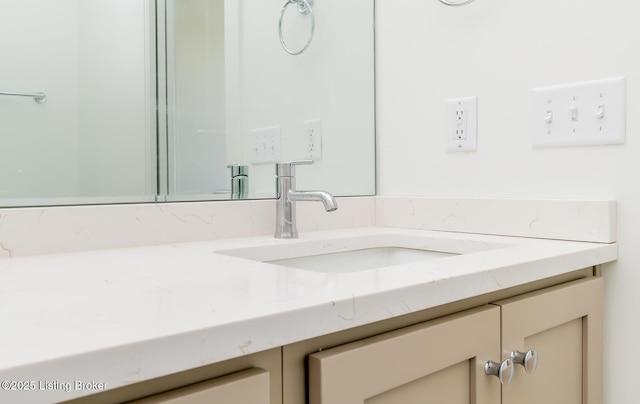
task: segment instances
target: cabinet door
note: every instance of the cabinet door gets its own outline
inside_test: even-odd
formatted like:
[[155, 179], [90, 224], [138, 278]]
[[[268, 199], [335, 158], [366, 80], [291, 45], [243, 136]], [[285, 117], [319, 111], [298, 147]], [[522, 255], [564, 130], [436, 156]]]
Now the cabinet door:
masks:
[[498, 379], [484, 374], [483, 367], [488, 360], [496, 360], [500, 354], [500, 313], [497, 307], [483, 306], [481, 307], [323, 351], [309, 356], [309, 404], [382, 404], [393, 403], [414, 404], [428, 402], [454, 404], [497, 404], [500, 399], [500, 385]]
[[517, 350], [523, 352], [532, 348], [537, 351], [539, 363], [536, 371], [528, 375], [521, 366], [516, 366], [516, 373], [511, 384], [504, 386], [502, 390], [503, 404], [561, 403], [566, 404], [602, 404], [602, 372], [603, 282], [602, 278], [591, 278], [586, 280], [577, 281], [498, 302], [502, 309], [502, 324], [503, 358], [509, 357], [512, 351]]
[[188, 386], [132, 402], [138, 404], [198, 404], [221, 403], [266, 404], [270, 403], [269, 373], [262, 369], [255, 368]]

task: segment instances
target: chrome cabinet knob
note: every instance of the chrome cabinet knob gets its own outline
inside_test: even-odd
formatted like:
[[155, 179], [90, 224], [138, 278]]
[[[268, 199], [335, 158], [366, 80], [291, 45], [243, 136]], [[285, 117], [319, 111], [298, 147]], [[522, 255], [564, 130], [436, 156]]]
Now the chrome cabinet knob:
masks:
[[527, 352], [513, 351], [511, 354], [510, 359], [516, 364], [522, 365], [527, 373], [533, 373], [537, 369], [538, 363], [538, 354], [535, 349], [531, 349]]
[[511, 383], [515, 371], [515, 367], [514, 363], [511, 358], [507, 358], [501, 363], [490, 361], [487, 362], [484, 367], [484, 371], [486, 375], [490, 375], [498, 377], [501, 384], [505, 385]]

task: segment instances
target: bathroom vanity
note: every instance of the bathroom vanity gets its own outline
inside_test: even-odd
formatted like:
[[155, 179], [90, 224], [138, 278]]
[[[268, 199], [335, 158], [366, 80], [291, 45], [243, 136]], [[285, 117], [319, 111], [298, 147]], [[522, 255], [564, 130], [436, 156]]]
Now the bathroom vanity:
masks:
[[[34, 391], [0, 391], [0, 399], [15, 402], [166, 402], [196, 402], [206, 396], [215, 402], [270, 403], [413, 403], [428, 397], [443, 403], [516, 403], [541, 402], [552, 394], [555, 402], [602, 402], [602, 360], [603, 283], [600, 266], [617, 258], [615, 239], [615, 202], [463, 201], [375, 197], [360, 201], [339, 200], [341, 209], [363, 212], [363, 202], [374, 209], [370, 225], [311, 231], [303, 221], [298, 240], [276, 240], [270, 235], [14, 258], [0, 260], [2, 304], [2, 336], [0, 377], [4, 380], [37, 382]], [[526, 352], [535, 348], [540, 366], [530, 375], [523, 366], [512, 364], [513, 380], [506, 385], [484, 371], [487, 362], [505, 363], [514, 351]], [[351, 252], [384, 248], [430, 250], [441, 254], [428, 259], [393, 258], [372, 268], [355, 268], [364, 258]], [[294, 259], [324, 262], [317, 268], [300, 269]], [[59, 382], [47, 385], [40, 389], [40, 381]], [[64, 382], [75, 383], [65, 392]]]
[[[501, 403], [538, 403], [551, 395], [562, 402], [601, 403], [602, 389], [602, 280], [589, 269], [492, 295], [495, 301], [489, 296], [484, 296], [369, 325], [300, 342], [162, 378], [139, 383], [90, 397], [81, 398], [76, 402], [101, 403], [125, 401], [141, 397], [140, 403], [234, 402], [252, 404], [288, 403], [363, 403], [367, 398], [374, 403], [421, 403], [427, 393], [430, 400], [449, 403], [469, 403], [473, 396], [478, 404]], [[483, 366], [487, 360], [508, 357], [513, 350], [525, 350], [533, 347], [538, 350], [541, 366], [529, 375], [519, 365], [511, 383], [501, 387], [497, 379], [484, 375]], [[517, 295], [503, 300], [500, 296], [513, 294]], [[536, 288], [540, 289], [527, 293], [520, 292]]]

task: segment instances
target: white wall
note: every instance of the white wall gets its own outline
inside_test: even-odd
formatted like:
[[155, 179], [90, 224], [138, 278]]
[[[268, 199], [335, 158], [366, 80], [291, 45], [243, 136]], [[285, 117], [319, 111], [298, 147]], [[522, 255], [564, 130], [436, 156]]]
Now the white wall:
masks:
[[[640, 249], [635, 245], [640, 238], [640, 182], [636, 179], [640, 166], [640, 116], [634, 113], [640, 108], [640, 37], [637, 28], [640, 5], [631, 0], [478, 0], [462, 8], [446, 7], [436, 0], [376, 1], [376, 28], [378, 194], [395, 195], [618, 199], [620, 260], [603, 268], [606, 284], [605, 403], [629, 403], [638, 401], [633, 388], [640, 376], [636, 365], [640, 360], [640, 352], [634, 348], [640, 339], [640, 320], [635, 313], [640, 304]], [[625, 145], [532, 150], [530, 130], [530, 89], [534, 87], [619, 76], [627, 76], [627, 140]], [[478, 149], [476, 153], [447, 154], [444, 145], [445, 99], [478, 95]]]

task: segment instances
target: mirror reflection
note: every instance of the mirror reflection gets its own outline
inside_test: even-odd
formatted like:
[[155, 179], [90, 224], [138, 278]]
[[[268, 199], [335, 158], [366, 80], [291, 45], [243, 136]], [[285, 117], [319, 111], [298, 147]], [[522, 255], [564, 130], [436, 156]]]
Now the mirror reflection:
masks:
[[46, 103], [38, 103], [26, 97], [0, 96], [0, 203], [4, 206], [133, 200], [153, 200], [156, 193], [155, 66], [154, 53], [154, 24], [149, 8], [141, 1], [119, 0], [0, 0], [0, 55], [0, 92], [44, 92], [47, 96]]
[[306, 50], [295, 56], [285, 51], [279, 37], [279, 27], [289, 49], [303, 49], [311, 34], [311, 15], [299, 12], [297, 5], [288, 6], [280, 0], [0, 0], [0, 36], [17, 40], [0, 42], [0, 51], [4, 55], [0, 75], [0, 93], [25, 94], [46, 93], [44, 104], [24, 95], [0, 95], [0, 206], [231, 199], [232, 173], [243, 173], [244, 198], [266, 198], [275, 196], [274, 162], [285, 160], [314, 159], [315, 164], [298, 169], [298, 185], [307, 189], [327, 189], [335, 195], [371, 195], [375, 192], [374, 119], [373, 1], [317, 0], [313, 2], [314, 34]]

